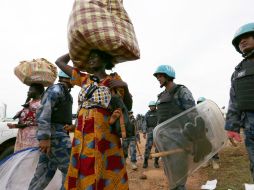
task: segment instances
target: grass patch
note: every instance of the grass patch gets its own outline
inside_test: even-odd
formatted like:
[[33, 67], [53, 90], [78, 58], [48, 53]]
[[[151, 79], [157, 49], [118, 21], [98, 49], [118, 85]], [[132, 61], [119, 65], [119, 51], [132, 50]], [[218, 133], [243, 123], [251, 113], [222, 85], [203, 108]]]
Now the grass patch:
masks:
[[220, 167], [217, 171], [210, 168], [212, 167], [204, 168], [203, 167], [202, 172], [206, 173], [208, 177], [208, 179], [217, 179], [218, 181], [216, 190], [229, 190], [227, 189], [236, 190], [244, 190], [244, 183], [252, 183], [251, 180], [251, 176], [249, 168], [249, 161], [247, 153], [245, 147], [243, 143], [241, 143], [237, 147], [227, 146], [219, 152], [220, 160]]

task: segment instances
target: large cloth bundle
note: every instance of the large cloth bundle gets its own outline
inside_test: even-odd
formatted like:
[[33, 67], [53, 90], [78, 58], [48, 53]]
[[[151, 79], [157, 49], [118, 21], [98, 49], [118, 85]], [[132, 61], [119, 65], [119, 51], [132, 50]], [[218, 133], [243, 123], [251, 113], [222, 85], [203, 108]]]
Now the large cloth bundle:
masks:
[[[13, 190], [28, 189], [30, 182], [31, 181], [33, 177], [39, 160], [39, 156], [40, 154], [38, 148], [29, 148], [17, 152], [12, 155], [4, 160], [0, 162], [0, 184], [1, 190]], [[62, 176], [61, 171], [57, 170], [54, 177], [45, 189], [46, 190], [58, 190], [61, 188], [62, 180]]]
[[57, 68], [51, 63], [45, 59], [44, 58], [40, 58], [38, 59], [34, 59], [31, 61], [21, 61], [20, 63], [14, 70], [15, 75], [25, 84], [29, 86], [33, 83], [39, 83], [44, 85], [45, 86], [49, 86], [53, 84], [56, 79], [57, 75]]
[[75, 66], [82, 70], [86, 70], [85, 66], [87, 62], [88, 55], [91, 49], [98, 49], [106, 52], [113, 56], [113, 61], [115, 64], [121, 62], [139, 59], [140, 53], [134, 30], [132, 23], [122, 4], [122, 0], [75, 0], [68, 24], [68, 43], [70, 56]]
[[31, 61], [21, 61], [20, 63], [14, 70], [15, 75], [25, 84], [30, 86], [33, 83], [39, 83], [45, 85], [43, 86], [48, 86], [53, 84], [57, 77], [57, 68], [51, 63], [45, 59], [43, 58], [39, 58], [41, 59], [34, 59]]

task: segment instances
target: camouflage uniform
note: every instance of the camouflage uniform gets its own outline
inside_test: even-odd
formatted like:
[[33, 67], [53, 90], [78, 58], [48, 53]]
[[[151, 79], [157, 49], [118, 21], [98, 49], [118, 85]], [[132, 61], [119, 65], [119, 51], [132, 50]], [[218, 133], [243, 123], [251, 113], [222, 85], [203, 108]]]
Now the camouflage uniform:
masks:
[[136, 137], [134, 136], [132, 137], [128, 137], [130, 138], [123, 139], [122, 145], [124, 153], [124, 157], [127, 158], [128, 158], [128, 148], [130, 152], [131, 162], [135, 163], [137, 162], [136, 157]]
[[[146, 113], [145, 118], [143, 124], [143, 134], [146, 134], [146, 141], [144, 157], [144, 161], [143, 168], [146, 168], [148, 165], [148, 161], [153, 144], [153, 129], [156, 127], [157, 123], [157, 113], [156, 109], [154, 110], [150, 110]], [[158, 159], [160, 158], [155, 158], [155, 166], [158, 167]], [[155, 147], [155, 152], [158, 152], [156, 148]]]
[[[51, 145], [50, 154], [48, 155], [44, 153], [40, 153], [39, 161], [36, 169], [35, 174], [29, 186], [29, 190], [43, 190], [49, 183], [52, 179], [57, 169], [61, 171], [63, 176], [62, 179], [62, 184], [64, 183], [66, 174], [67, 173], [70, 156], [71, 144], [69, 136], [63, 128], [65, 124], [70, 124], [72, 115], [71, 110], [67, 110], [72, 108], [72, 98], [69, 92], [65, 86], [61, 84], [56, 84], [49, 87], [46, 91], [41, 101], [41, 105], [36, 116], [37, 121], [38, 125], [37, 138], [39, 140], [51, 140]], [[54, 116], [58, 114], [62, 114], [62, 118], [60, 115], [60, 119], [68, 119], [68, 123], [56, 122], [52, 122], [53, 120], [57, 121]], [[69, 105], [65, 107], [64, 114], [59, 105], [65, 105], [66, 102]], [[60, 190], [64, 189], [63, 184]]]
[[130, 137], [125, 139], [123, 139], [122, 144], [124, 155], [125, 158], [128, 158], [128, 150], [129, 148], [131, 158], [131, 162], [135, 163], [137, 162], [136, 157], [136, 147], [137, 137], [138, 133], [136, 129], [136, 122], [134, 118], [130, 118], [130, 122], [131, 122], [133, 127], [135, 127], [135, 134], [136, 132], [135, 136]]
[[[151, 128], [149, 128], [149, 132], [146, 133], [146, 142], [145, 149], [144, 158], [147, 159], [149, 158], [150, 154], [153, 144], [153, 129]], [[155, 147], [155, 152], [158, 152], [156, 148]]]
[[[158, 124], [159, 124], [192, 107], [195, 106], [195, 101], [192, 95], [192, 94], [187, 87], [173, 83], [173, 86], [170, 91], [164, 90], [166, 91], [164, 91], [158, 95], [157, 107], [158, 117]], [[188, 170], [188, 168], [187, 153], [183, 152], [184, 153], [179, 153], [171, 156], [171, 162], [175, 164], [172, 164], [172, 166], [171, 171], [172, 169], [172, 174], [176, 176], [185, 176], [185, 175]], [[179, 182], [178, 186], [173, 188], [172, 190], [186, 190], [185, 186], [187, 179], [188, 178], [184, 178]], [[177, 142], [171, 144], [172, 149], [177, 148], [179, 148], [179, 143], [181, 143], [182, 142]], [[177, 135], [176, 138], [177, 140]]]
[[136, 121], [137, 131], [142, 131], [142, 127], [144, 120], [144, 116], [140, 114], [138, 114], [136, 118]]
[[[249, 111], [244, 111], [239, 109], [239, 104], [241, 103], [237, 101], [236, 90], [237, 87], [236, 84], [237, 76], [238, 71], [240, 75], [240, 68], [241, 64], [248, 62], [248, 59], [247, 59], [243, 61], [237, 66], [235, 71], [232, 76], [231, 80], [230, 97], [227, 115], [226, 116], [226, 120], [225, 129], [229, 131], [233, 131], [239, 133], [240, 133], [240, 128], [244, 128], [245, 140], [245, 145], [249, 156], [250, 164], [250, 169], [252, 176], [253, 182], [254, 180], [254, 110], [250, 108]], [[249, 88], [245, 88], [246, 92], [247, 93], [251, 94], [252, 98], [253, 97], [253, 93], [249, 93], [253, 87], [253, 83], [250, 83], [250, 84]], [[249, 82], [250, 81], [252, 77], [252, 81], [254, 81], [254, 75], [249, 75], [248, 78]], [[244, 101], [248, 101], [248, 99], [252, 99], [250, 97], [246, 97]], [[250, 62], [246, 64], [252, 63], [250, 64], [254, 65], [254, 64], [253, 60]], [[253, 103], [252, 103], [248, 105], [253, 107]], [[240, 77], [243, 79], [246, 77], [242, 76]], [[239, 88], [242, 86], [238, 87]]]

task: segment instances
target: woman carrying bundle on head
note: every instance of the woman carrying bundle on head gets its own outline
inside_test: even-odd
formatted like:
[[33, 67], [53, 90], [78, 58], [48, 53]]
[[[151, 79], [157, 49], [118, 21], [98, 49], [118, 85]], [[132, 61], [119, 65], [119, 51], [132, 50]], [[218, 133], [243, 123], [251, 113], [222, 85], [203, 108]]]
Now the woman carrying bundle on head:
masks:
[[132, 106], [132, 97], [128, 89], [127, 83], [121, 80], [120, 76], [115, 73], [108, 75], [105, 71], [113, 68], [112, 57], [108, 54], [99, 50], [91, 50], [86, 65], [87, 70], [89, 73], [80, 72], [77, 68], [74, 68], [67, 64], [70, 59], [69, 53], [58, 58], [56, 61], [57, 66], [67, 74], [72, 77], [72, 83], [81, 87], [78, 99], [79, 103], [77, 125], [75, 130], [69, 168], [65, 183], [65, 189], [93, 189], [100, 190], [104, 189], [121, 190], [128, 189], [128, 181], [124, 158], [120, 138], [113, 125], [109, 124], [112, 112], [109, 107], [110, 101], [114, 92], [119, 94], [121, 97], [128, 110], [131, 110]]
[[39, 107], [40, 103], [41, 97], [44, 91], [44, 86], [41, 84], [32, 83], [29, 88], [28, 92], [27, 93], [27, 98], [22, 110], [17, 113], [14, 117], [14, 119], [18, 119], [18, 123], [16, 124], [9, 123], [7, 124], [9, 128], [19, 128], [18, 133], [16, 139], [15, 147], [14, 150], [15, 152], [26, 148], [33, 147], [38, 147], [39, 142], [37, 140], [36, 136], [37, 126], [38, 128], [35, 118], [36, 112]]

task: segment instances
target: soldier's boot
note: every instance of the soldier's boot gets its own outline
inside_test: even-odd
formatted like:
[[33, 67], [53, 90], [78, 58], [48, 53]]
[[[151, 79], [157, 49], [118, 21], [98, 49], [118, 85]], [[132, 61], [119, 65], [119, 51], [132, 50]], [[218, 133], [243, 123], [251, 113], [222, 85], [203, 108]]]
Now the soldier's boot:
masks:
[[148, 166], [148, 159], [146, 158], [144, 159], [143, 168], [147, 168]]
[[158, 162], [159, 158], [157, 156], [154, 161], [154, 166], [155, 168], [159, 168], [159, 163]]
[[132, 170], [137, 170], [137, 166], [135, 162], [131, 162], [131, 166]]
[[214, 170], [216, 170], [220, 168], [219, 164], [216, 160], [212, 160], [212, 166]]

